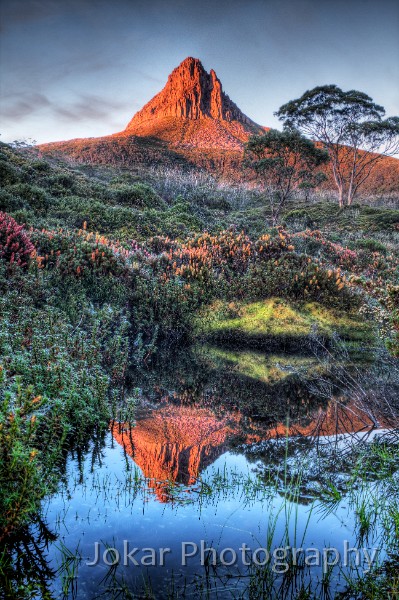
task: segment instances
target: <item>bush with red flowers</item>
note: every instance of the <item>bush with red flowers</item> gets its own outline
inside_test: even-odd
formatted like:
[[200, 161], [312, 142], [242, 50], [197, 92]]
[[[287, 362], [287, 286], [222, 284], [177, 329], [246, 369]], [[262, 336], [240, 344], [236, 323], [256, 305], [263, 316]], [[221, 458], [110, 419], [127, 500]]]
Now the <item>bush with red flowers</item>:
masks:
[[0, 258], [8, 263], [10, 270], [14, 264], [19, 267], [27, 267], [31, 255], [35, 248], [25, 230], [23, 225], [19, 225], [11, 216], [4, 212], [0, 212]]

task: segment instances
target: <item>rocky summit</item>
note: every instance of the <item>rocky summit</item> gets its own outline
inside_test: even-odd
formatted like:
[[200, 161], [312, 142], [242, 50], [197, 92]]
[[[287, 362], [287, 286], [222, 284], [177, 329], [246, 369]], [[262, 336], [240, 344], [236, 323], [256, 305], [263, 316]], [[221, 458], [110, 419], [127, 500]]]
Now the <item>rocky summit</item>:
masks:
[[210, 118], [228, 122], [237, 121], [246, 125], [255, 125], [230, 99], [223, 91], [221, 83], [213, 69], [208, 74], [199, 59], [189, 57], [182, 62], [169, 76], [164, 89], [145, 105], [141, 110], [136, 113], [128, 125], [125, 131], [132, 131], [139, 125], [150, 120], [174, 117], [193, 120]]
[[223, 90], [222, 85], [214, 70], [207, 72], [199, 59], [188, 57], [170, 74], [165, 87], [136, 114], [129, 123], [124, 133], [142, 136], [152, 136], [168, 141], [175, 146], [235, 149], [239, 149], [250, 134], [263, 129], [242, 112]]

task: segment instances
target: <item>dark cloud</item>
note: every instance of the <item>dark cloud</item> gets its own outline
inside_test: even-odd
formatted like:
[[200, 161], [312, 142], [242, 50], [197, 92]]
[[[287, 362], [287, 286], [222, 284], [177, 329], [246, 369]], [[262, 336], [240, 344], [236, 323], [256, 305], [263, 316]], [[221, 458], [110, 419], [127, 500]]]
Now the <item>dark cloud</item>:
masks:
[[[65, 1], [61, 0], [2, 0], [0, 9], [2, 18], [1, 21], [1, 26], [5, 28], [11, 26], [23, 23], [27, 23], [45, 18], [51, 18], [63, 15], [69, 12], [71, 13], [79, 9], [91, 9], [94, 11], [102, 8], [107, 5], [107, 0], [69, 0]], [[123, 0], [119, 3], [126, 5], [129, 0]]]
[[27, 117], [40, 110], [51, 106], [51, 103], [45, 95], [37, 93], [27, 93], [23, 94], [10, 94], [3, 96], [2, 101], [1, 113], [3, 118], [10, 119], [19, 119]]
[[28, 26], [33, 23], [44, 19], [53, 18], [57, 16], [61, 16], [66, 7], [61, 3], [57, 3], [56, 0], [31, 0], [27, 1], [23, 0], [3, 0], [0, 4], [0, 30], [2, 34], [13, 31], [15, 27], [22, 26]]
[[79, 99], [65, 106], [53, 105], [52, 108], [54, 115], [58, 116], [64, 120], [69, 122], [93, 120], [97, 121], [101, 119], [108, 119], [113, 117], [114, 113], [117, 113], [126, 108], [126, 102], [115, 100], [113, 101], [92, 95], [81, 95]]
[[111, 119], [115, 114], [127, 108], [127, 103], [116, 99], [114, 100], [105, 99], [95, 95], [80, 95], [77, 99], [67, 103], [62, 104], [51, 100], [43, 94], [27, 92], [18, 94], [10, 94], [2, 97], [2, 104], [1, 113], [3, 118], [8, 120], [23, 119], [31, 116], [45, 109], [47, 115], [56, 117], [66, 122], [91, 121], [96, 121], [106, 119]]

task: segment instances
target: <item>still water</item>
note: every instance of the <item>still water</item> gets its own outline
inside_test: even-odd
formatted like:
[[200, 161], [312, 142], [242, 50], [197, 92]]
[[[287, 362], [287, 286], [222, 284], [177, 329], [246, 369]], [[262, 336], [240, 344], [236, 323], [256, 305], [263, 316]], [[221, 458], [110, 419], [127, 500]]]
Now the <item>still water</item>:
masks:
[[[208, 347], [164, 360], [143, 371], [132, 373], [131, 392], [123, 403], [105, 438], [92, 443], [83, 451], [70, 453], [59, 492], [44, 504], [42, 521], [36, 525], [35, 533], [41, 541], [41, 557], [51, 576], [42, 573], [51, 598], [106, 598], [296, 598], [308, 590], [322, 598], [345, 589], [347, 574], [366, 571], [374, 561], [382, 560], [378, 526], [362, 537], [354, 526], [357, 507], [346, 495], [321, 503], [320, 492], [328, 487], [326, 473], [333, 474], [336, 487], [345, 479], [348, 459], [354, 447], [392, 434], [392, 425], [387, 416], [364, 404], [353, 386], [350, 396], [343, 393], [342, 372], [338, 391], [326, 373], [327, 366], [311, 356], [282, 356]], [[43, 534], [43, 523], [50, 524], [51, 535]], [[371, 494], [376, 484], [371, 481], [366, 493]]]

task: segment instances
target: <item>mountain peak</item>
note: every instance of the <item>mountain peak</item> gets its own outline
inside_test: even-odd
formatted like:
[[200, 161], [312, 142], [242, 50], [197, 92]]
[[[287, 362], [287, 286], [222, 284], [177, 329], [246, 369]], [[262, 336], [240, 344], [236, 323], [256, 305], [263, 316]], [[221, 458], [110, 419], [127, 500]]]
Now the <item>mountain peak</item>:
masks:
[[138, 112], [134, 116], [126, 128], [126, 133], [135, 133], [136, 129], [145, 123], [157, 121], [168, 118], [186, 119], [190, 120], [213, 119], [218, 121], [230, 123], [235, 121], [244, 125], [254, 126], [255, 124], [234, 104], [223, 90], [221, 83], [213, 69], [208, 73], [204, 68], [200, 60], [192, 57], [187, 57], [180, 65], [171, 72], [164, 88]]

